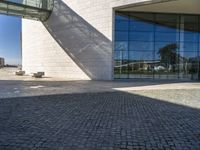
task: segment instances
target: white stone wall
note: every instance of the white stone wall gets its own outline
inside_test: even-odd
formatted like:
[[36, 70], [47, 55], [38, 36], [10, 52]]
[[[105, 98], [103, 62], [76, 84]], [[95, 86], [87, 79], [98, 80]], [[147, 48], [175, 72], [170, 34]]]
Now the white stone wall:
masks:
[[103, 34], [110, 40], [112, 40], [112, 36], [113, 20], [113, 8], [115, 8], [126, 5], [127, 6], [128, 5], [137, 3], [142, 2], [153, 1], [151, 0], [63, 0], [67, 5], [82, 17], [87, 21], [94, 27]]
[[55, 7], [51, 16], [48, 21], [44, 23], [45, 27], [41, 22], [27, 20], [23, 19], [22, 23], [23, 49], [22, 59], [23, 65], [23, 69], [29, 73], [39, 71], [44, 71], [47, 76], [52, 76], [68, 78], [102, 80], [113, 80], [113, 60], [112, 43], [113, 15], [113, 7], [117, 7], [123, 5], [127, 5], [131, 3], [140, 2], [146, 0], [56, 0]]
[[47, 77], [56, 77], [70, 79], [89, 79], [89, 78], [72, 60], [63, 50], [59, 45], [48, 32], [42, 23], [37, 21], [23, 19], [22, 30], [23, 28], [22, 45], [23, 49], [22, 58], [23, 70], [25, 70], [28, 74], [40, 71], [44, 71]]

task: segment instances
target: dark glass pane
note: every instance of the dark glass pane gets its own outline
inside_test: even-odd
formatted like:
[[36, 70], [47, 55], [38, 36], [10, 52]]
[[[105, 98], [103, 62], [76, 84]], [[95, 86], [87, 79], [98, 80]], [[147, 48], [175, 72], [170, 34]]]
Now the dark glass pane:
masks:
[[195, 51], [180, 51], [179, 54], [180, 56], [182, 61], [192, 59], [197, 59], [197, 53], [199, 52]]
[[115, 51], [114, 55], [115, 53], [115, 60], [128, 60], [128, 52], [126, 51]]
[[130, 20], [141, 21], [142, 20], [146, 22], [154, 22], [154, 14], [148, 13], [130, 13]]
[[167, 52], [165, 53], [173, 51], [178, 51], [178, 50], [180, 46], [178, 42], [177, 43], [175, 42], [156, 42], [155, 44], [155, 48], [156, 54], [158, 51], [162, 51], [160, 50]]
[[183, 51], [185, 52], [180, 52], [179, 70], [179, 77], [181, 78], [194, 79], [198, 79], [198, 71], [199, 65], [198, 67], [199, 62], [198, 64], [199, 60], [198, 62], [197, 52], [189, 52]]
[[144, 51], [129, 51], [129, 77], [135, 78], [139, 77], [142, 78], [152, 78], [153, 76], [153, 71], [152, 66], [154, 62], [153, 59], [153, 54], [152, 52]]
[[184, 42], [180, 42], [180, 50], [183, 51], [196, 51], [197, 53], [198, 49], [198, 43]]
[[156, 24], [155, 27], [155, 31], [158, 32], [167, 32], [167, 33], [171, 32], [175, 33], [179, 31], [179, 24], [175, 23], [165, 23], [165, 22], [161, 24]]
[[129, 50], [154, 50], [154, 42], [146, 42], [134, 41], [130, 41], [129, 44]]
[[180, 33], [180, 41], [183, 42], [198, 42], [198, 33], [194, 32], [191, 32], [187, 31], [183, 33]]
[[192, 15], [183, 15], [182, 14], [181, 19], [182, 24], [183, 22], [185, 23], [189, 23], [192, 24], [190, 23], [194, 24], [198, 24], [198, 16]]
[[153, 68], [154, 74], [154, 78], [165, 79], [170, 78], [172, 79], [177, 78], [177, 71], [176, 73], [175, 68], [173, 72], [174, 65], [169, 63], [170, 62], [156, 61], [155, 62]]
[[198, 24], [188, 23], [181, 23], [180, 26], [180, 32], [190, 31], [191, 32], [198, 32], [199, 30]]
[[115, 61], [115, 66], [114, 70], [115, 74], [116, 75], [120, 78], [128, 78], [128, 61]]
[[188, 15], [160, 14], [142, 13], [129, 13], [129, 17], [121, 16], [115, 20], [124, 20], [121, 22], [116, 23], [117, 30], [122, 30], [125, 32], [120, 32], [116, 31], [115, 48], [115, 66], [115, 77], [124, 78], [150, 78], [173, 79], [200, 79], [200, 32], [200, 24], [199, 26], [200, 16]]
[[179, 34], [177, 33], [168, 33], [156, 32], [155, 35], [155, 41], [162, 41], [160, 42], [170, 41], [175, 43], [179, 41]]
[[115, 51], [114, 53], [114, 57], [115, 61], [118, 61], [123, 59], [121, 55], [121, 51]]
[[154, 24], [149, 22], [141, 21], [143, 20], [139, 21], [130, 20], [130, 27], [129, 27], [131, 31], [154, 31]]
[[146, 51], [129, 51], [129, 58], [130, 60], [139, 61], [152, 61], [153, 59], [153, 53], [151, 50], [150, 52]]
[[141, 61], [139, 62], [131, 62], [129, 65], [129, 78], [153, 78], [153, 74], [152, 63], [150, 62]]
[[167, 22], [171, 23], [169, 22], [174, 23], [180, 22], [179, 21], [179, 15], [167, 14], [156, 14], [156, 22], [158, 23]]
[[116, 21], [115, 30], [122, 31], [128, 31], [128, 27], [129, 23], [130, 22], [122, 20], [118, 20]]
[[115, 51], [128, 51], [128, 42], [126, 41], [117, 41], [119, 42], [115, 42]]
[[129, 35], [129, 40], [132, 41], [145, 41], [149, 42], [154, 40], [154, 33], [152, 32], [130, 32]]
[[[199, 39], [198, 37], [199, 41], [199, 52], [200, 50], [200, 31], [199, 34]], [[199, 31], [200, 29], [200, 24], [199, 26]]]
[[118, 20], [123, 20], [128, 21], [129, 17], [128, 15], [124, 13], [116, 12], [115, 19]]
[[115, 34], [115, 40], [118, 41], [128, 41], [128, 32], [124, 31], [116, 31]]
[[[175, 78], [175, 73], [176, 75], [178, 71], [177, 66], [178, 61], [179, 63], [179, 57], [180, 59], [177, 49], [177, 45], [175, 44], [169, 44], [155, 51], [155, 61], [158, 63], [155, 66], [154, 70], [155, 70], [156, 77], [157, 79], [160, 75], [161, 78], [167, 77], [168, 78]], [[166, 73], [166, 75], [163, 74]], [[162, 77], [161, 75], [162, 73]]]

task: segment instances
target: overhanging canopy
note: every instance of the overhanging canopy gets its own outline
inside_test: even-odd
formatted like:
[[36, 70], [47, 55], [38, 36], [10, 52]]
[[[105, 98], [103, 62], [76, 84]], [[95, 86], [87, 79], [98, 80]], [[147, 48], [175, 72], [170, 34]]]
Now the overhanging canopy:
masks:
[[140, 2], [138, 3], [132, 4], [117, 8], [115, 8], [115, 10], [122, 11], [133, 11], [150, 12], [168, 13], [175, 13], [192, 14], [200, 14], [200, 0], [149, 0], [147, 1]]

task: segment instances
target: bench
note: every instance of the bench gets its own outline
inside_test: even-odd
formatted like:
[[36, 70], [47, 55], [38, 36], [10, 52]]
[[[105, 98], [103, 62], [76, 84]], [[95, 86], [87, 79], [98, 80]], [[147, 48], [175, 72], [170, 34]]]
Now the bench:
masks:
[[46, 74], [44, 72], [36, 72], [38, 73], [33, 73], [33, 76], [31, 76], [37, 78], [41, 78]]
[[23, 76], [25, 73], [25, 71], [20, 71], [22, 70], [15, 72], [15, 75], [19, 76]]

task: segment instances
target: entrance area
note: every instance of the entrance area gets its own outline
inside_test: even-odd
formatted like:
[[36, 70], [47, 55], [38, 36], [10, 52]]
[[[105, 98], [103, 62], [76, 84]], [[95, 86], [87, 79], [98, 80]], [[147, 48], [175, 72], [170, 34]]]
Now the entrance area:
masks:
[[157, 13], [129, 12], [117, 11], [115, 15], [115, 42], [114, 46], [115, 62], [114, 73], [115, 78], [145, 78], [168, 79], [179, 79], [200, 80], [200, 15], [171, 14]]

